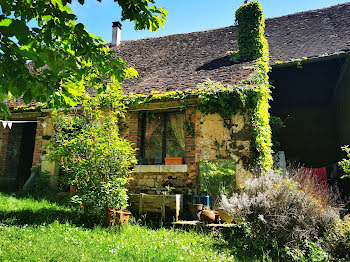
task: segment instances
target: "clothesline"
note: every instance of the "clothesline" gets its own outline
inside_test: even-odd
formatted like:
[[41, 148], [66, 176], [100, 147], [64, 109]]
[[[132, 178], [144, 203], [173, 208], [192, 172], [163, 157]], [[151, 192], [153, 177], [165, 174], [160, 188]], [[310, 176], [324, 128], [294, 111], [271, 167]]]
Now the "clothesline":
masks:
[[3, 126], [5, 129], [8, 125], [9, 129], [11, 129], [13, 124], [16, 123], [36, 123], [39, 121], [35, 120], [20, 120], [10, 121], [0, 120], [0, 123], [1, 121]]
[[304, 166], [304, 165], [301, 167], [312, 168], [320, 168], [325, 167], [326, 168], [331, 167], [339, 163], [337, 162], [329, 165], [318, 167], [308, 166]]

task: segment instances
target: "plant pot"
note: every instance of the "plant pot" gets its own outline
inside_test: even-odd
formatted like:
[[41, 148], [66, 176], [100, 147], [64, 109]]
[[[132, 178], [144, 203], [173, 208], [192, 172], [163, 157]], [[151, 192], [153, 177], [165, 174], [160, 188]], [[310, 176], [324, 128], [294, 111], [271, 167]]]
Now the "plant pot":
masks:
[[211, 210], [203, 210], [202, 212], [201, 210], [200, 216], [200, 220], [207, 223], [213, 223], [215, 221], [217, 213], [215, 211]]
[[233, 219], [226, 211], [220, 208], [218, 210], [219, 215], [221, 219], [222, 220], [227, 223], [232, 223]]
[[150, 165], [154, 165], [155, 159], [156, 158], [147, 158], [147, 164]]
[[190, 204], [188, 205], [190, 214], [192, 219], [195, 220], [199, 220], [199, 214], [203, 209], [203, 204]]
[[77, 187], [73, 185], [70, 185], [70, 196], [72, 196], [76, 195], [76, 193]]
[[131, 214], [129, 211], [120, 209], [111, 208], [107, 208], [106, 219], [106, 226], [119, 226], [123, 224], [123, 225], [127, 223]]
[[165, 165], [182, 165], [183, 161], [183, 157], [166, 157], [164, 158], [165, 162]]

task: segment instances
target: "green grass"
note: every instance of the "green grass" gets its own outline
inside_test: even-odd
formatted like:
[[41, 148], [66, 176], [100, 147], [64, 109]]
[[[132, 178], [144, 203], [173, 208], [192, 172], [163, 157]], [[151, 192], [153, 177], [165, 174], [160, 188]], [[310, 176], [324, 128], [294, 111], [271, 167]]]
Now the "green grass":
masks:
[[[21, 198], [0, 194], [0, 261], [125, 261], [242, 261], [242, 254], [237, 254], [239, 250], [217, 235], [213, 234], [162, 228], [156, 230], [136, 225], [130, 225], [118, 230], [113, 230], [101, 227], [88, 228], [84, 223], [83, 214], [71, 208], [52, 203], [45, 200], [39, 201], [28, 198]], [[247, 259], [247, 261], [261, 261], [264, 257], [257, 259]], [[265, 260], [271, 260], [267, 256]]]

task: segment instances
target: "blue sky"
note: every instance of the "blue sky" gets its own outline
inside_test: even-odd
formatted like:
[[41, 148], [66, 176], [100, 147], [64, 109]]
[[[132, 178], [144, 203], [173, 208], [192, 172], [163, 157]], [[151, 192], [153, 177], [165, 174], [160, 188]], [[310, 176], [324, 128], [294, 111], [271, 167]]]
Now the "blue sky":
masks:
[[[148, 37], [155, 37], [173, 34], [197, 31], [233, 25], [234, 19], [234, 12], [245, 0], [156, 0], [157, 7], [164, 7], [168, 12], [169, 16], [164, 28], [155, 33], [144, 31], [134, 31], [133, 24], [128, 21], [122, 22], [122, 40], [138, 39]], [[111, 42], [112, 21], [120, 21], [121, 8], [112, 0], [104, 0], [100, 3], [96, 0], [85, 0], [84, 6], [80, 5], [77, 0], [73, 0], [71, 7], [73, 11], [78, 17], [78, 21], [83, 23], [89, 32], [101, 37], [107, 42]], [[327, 7], [338, 4], [344, 3], [350, 1], [332, 0], [260, 0], [264, 11], [265, 18], [280, 16], [297, 12]]]

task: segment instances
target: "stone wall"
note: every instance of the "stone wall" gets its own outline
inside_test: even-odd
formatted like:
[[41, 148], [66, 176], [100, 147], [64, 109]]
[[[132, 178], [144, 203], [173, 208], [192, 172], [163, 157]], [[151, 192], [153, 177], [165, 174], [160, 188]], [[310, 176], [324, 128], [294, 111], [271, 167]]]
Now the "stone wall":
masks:
[[[185, 118], [188, 126], [193, 130], [185, 129], [185, 144], [186, 156], [184, 160], [186, 170], [181, 172], [177, 171], [175, 166], [174, 169], [150, 165], [152, 166], [143, 165], [142, 168], [136, 167], [129, 187], [131, 192], [158, 193], [164, 191], [167, 185], [174, 187], [173, 193], [195, 194], [199, 193], [199, 163], [204, 160], [214, 160], [218, 158], [231, 159], [236, 163], [236, 182], [238, 187], [241, 187], [246, 179], [251, 176], [250, 169], [252, 166], [251, 134], [250, 119], [248, 115], [237, 114], [230, 119], [224, 121], [218, 114], [206, 115], [202, 114], [197, 108], [195, 102], [192, 105], [188, 106], [185, 112]], [[127, 119], [131, 124], [125, 123], [129, 126], [127, 136], [134, 145], [136, 147], [140, 146], [140, 130], [138, 127], [138, 113], [143, 110], [152, 111], [152, 109], [158, 112], [176, 107], [176, 103], [153, 103], [139, 108], [129, 113]], [[182, 166], [177, 169], [181, 170]]]
[[199, 122], [199, 131], [200, 135], [197, 139], [198, 148], [197, 146], [198, 156], [197, 161], [220, 159], [232, 159], [236, 165], [236, 186], [241, 188], [246, 180], [253, 175], [250, 171], [253, 167], [253, 163], [251, 143], [251, 134], [250, 117], [246, 114], [236, 114], [230, 119], [223, 120], [220, 115], [216, 114], [204, 115], [197, 111]]
[[33, 167], [40, 166], [40, 171], [49, 175], [49, 186], [52, 188], [56, 188], [58, 183], [59, 166], [55, 163], [49, 160], [47, 156], [47, 148], [50, 142], [50, 140], [54, 135], [54, 126], [50, 117], [51, 116], [40, 117], [37, 127], [36, 138], [34, 157], [39, 154], [40, 158], [38, 160], [41, 162], [37, 163], [37, 157], [33, 161]]

